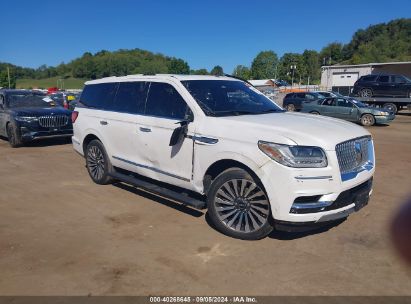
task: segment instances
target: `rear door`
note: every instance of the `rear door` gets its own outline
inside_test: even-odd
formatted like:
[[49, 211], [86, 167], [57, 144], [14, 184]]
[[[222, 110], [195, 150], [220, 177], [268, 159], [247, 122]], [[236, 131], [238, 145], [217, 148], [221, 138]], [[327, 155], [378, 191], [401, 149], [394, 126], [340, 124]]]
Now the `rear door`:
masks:
[[321, 108], [321, 112], [320, 114], [327, 116], [335, 117], [336, 98], [326, 98], [323, 102]]

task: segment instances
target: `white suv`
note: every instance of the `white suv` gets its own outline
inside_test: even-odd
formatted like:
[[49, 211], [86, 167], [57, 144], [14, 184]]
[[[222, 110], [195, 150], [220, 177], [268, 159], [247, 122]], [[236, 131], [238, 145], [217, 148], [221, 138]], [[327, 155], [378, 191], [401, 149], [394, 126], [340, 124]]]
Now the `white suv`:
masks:
[[74, 129], [73, 144], [75, 150], [85, 157], [88, 171], [93, 181], [99, 184], [107, 184], [115, 180], [124, 182], [196, 208], [207, 208], [210, 218], [217, 229], [230, 236], [242, 239], [262, 239], [275, 228], [289, 230], [296, 227], [344, 218], [367, 204], [372, 190], [372, 179], [375, 167], [373, 142], [369, 133], [362, 127], [340, 120], [306, 114], [288, 113], [247, 83], [231, 77], [166, 75], [132, 75], [123, 77], [111, 77], [87, 82], [72, 117]]

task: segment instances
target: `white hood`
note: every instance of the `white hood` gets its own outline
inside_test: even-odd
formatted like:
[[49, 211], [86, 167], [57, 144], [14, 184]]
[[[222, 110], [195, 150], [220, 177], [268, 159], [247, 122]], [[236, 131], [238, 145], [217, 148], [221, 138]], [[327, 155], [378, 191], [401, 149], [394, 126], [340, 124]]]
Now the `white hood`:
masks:
[[[259, 140], [284, 144], [295, 145], [318, 146], [326, 150], [335, 150], [336, 144], [353, 138], [370, 135], [368, 131], [362, 127], [353, 123], [337, 119], [317, 115], [285, 112], [287, 113], [273, 113], [261, 115], [245, 115], [225, 117], [208, 117], [205, 122], [204, 132], [197, 131], [203, 135], [211, 136], [217, 138], [253, 142], [258, 142]], [[212, 118], [213, 123], [206, 123]]]

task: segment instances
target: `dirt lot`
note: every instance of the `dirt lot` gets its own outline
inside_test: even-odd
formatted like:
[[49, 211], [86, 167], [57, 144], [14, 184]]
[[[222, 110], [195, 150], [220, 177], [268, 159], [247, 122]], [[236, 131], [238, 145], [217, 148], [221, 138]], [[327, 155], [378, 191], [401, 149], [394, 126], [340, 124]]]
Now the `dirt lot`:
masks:
[[156, 294], [171, 295], [411, 295], [411, 269], [400, 260], [391, 246], [388, 227], [393, 214], [411, 191], [411, 114], [398, 116], [391, 126], [369, 128], [376, 141], [377, 165], [374, 193], [369, 205], [339, 225], [316, 232], [295, 234], [275, 233], [262, 241], [250, 242], [228, 238], [212, 229], [207, 223], [204, 213], [191, 210], [126, 186], [99, 186], [92, 183], [85, 168], [83, 159], [72, 150], [71, 145], [63, 142], [45, 142], [18, 149], [11, 149], [6, 141], [0, 139], [0, 295], [105, 295], [109, 294], [140, 295]]

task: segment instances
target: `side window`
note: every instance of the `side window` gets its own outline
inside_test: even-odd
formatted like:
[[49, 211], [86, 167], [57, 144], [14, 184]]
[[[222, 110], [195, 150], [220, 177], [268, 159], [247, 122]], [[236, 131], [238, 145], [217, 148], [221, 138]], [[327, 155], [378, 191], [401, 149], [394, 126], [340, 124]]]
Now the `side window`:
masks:
[[333, 98], [328, 98], [324, 100], [322, 104], [324, 106], [335, 106], [335, 99]]
[[118, 88], [114, 103], [109, 109], [120, 112], [124, 112], [134, 114], [144, 114], [144, 109], [147, 95], [148, 83], [146, 82], [119, 82]]
[[370, 76], [363, 76], [361, 77], [361, 81], [372, 82], [370, 81], [375, 81], [377, 77], [378, 76], [372, 75], [368, 75]]
[[352, 108], [353, 104], [352, 106], [352, 103], [345, 99], [340, 98], [338, 99], [337, 100], [337, 105], [340, 107], [345, 107]]
[[387, 76], [383, 75], [385, 76], [380, 76], [378, 80], [379, 82], [388, 83], [389, 81], [389, 76]]
[[305, 98], [308, 100], [314, 100], [315, 98], [313, 95], [309, 94], [305, 94]]
[[173, 119], [184, 119], [189, 110], [189, 109], [186, 103], [179, 93], [176, 91], [174, 87], [169, 84], [163, 83], [152, 82], [150, 86], [146, 105], [145, 114], [148, 115], [161, 117]]
[[301, 99], [305, 98], [305, 94], [303, 93], [298, 93], [294, 95], [296, 96], [294, 97], [299, 98], [303, 98]]
[[404, 77], [397, 75], [396, 76], [392, 76], [392, 82], [399, 83], [404, 83], [406, 82]]
[[116, 92], [117, 87], [117, 83], [104, 83], [98, 84], [86, 85], [81, 95], [80, 100], [81, 103], [88, 107], [100, 109], [104, 109], [111, 108], [113, 103]]

